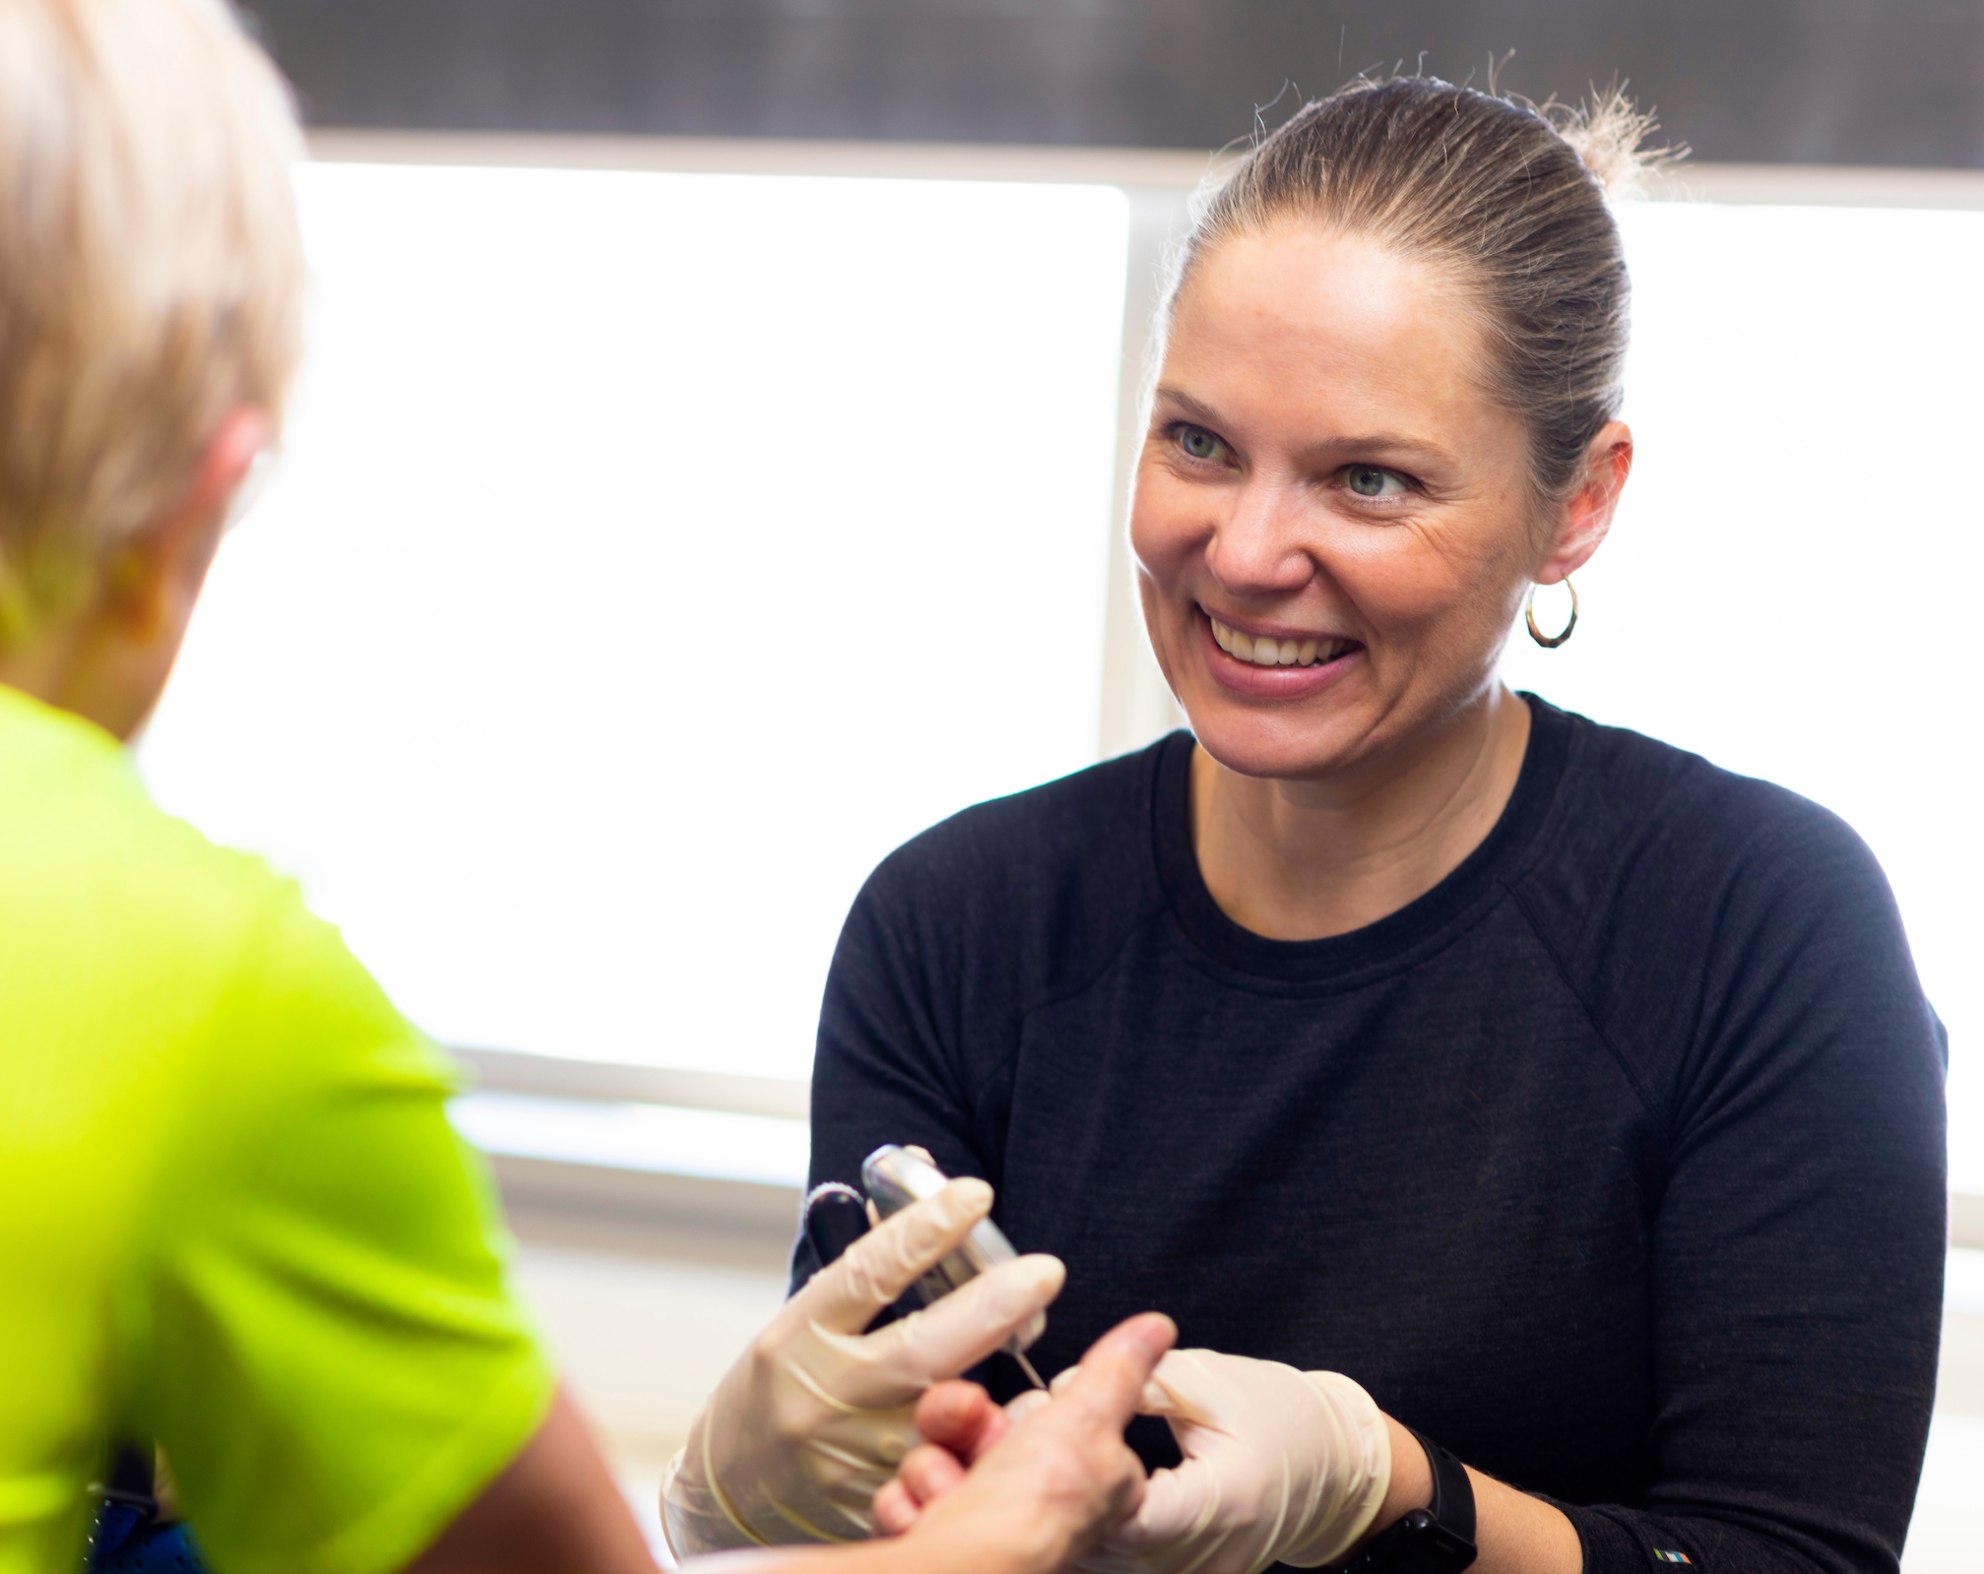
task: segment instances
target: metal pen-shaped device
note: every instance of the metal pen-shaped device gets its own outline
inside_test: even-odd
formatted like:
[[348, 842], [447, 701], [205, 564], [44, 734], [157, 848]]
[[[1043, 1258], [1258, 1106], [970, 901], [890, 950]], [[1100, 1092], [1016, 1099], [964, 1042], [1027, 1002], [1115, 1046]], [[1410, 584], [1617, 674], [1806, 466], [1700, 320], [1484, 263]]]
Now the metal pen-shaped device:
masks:
[[[890, 1145], [877, 1149], [862, 1163], [863, 1184], [879, 1215], [885, 1218], [940, 1191], [949, 1179], [936, 1165], [900, 1146]], [[1015, 1259], [1018, 1254], [997, 1226], [987, 1219], [974, 1226], [962, 1243], [919, 1280], [916, 1287], [925, 1304], [933, 1302], [993, 1267]], [[1024, 1352], [1045, 1332], [1045, 1314], [1037, 1313], [1001, 1348], [1014, 1359], [1033, 1387], [1045, 1391], [1047, 1386]]]

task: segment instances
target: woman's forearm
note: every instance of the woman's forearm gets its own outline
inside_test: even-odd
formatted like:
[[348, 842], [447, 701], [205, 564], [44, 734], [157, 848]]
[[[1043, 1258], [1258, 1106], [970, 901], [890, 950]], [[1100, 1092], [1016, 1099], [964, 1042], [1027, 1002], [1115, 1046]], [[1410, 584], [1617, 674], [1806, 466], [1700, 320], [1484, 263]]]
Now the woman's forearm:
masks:
[[[1567, 1517], [1553, 1506], [1470, 1468], [1468, 1474], [1475, 1500], [1478, 1559], [1471, 1567], [1475, 1574], [1581, 1574], [1583, 1558], [1579, 1537]], [[1391, 1481], [1372, 1530], [1374, 1536], [1415, 1508], [1429, 1507], [1432, 1495], [1431, 1471], [1422, 1448], [1412, 1433], [1387, 1415], [1392, 1453]]]
[[1584, 1561], [1578, 1534], [1568, 1518], [1554, 1506], [1471, 1469], [1469, 1474], [1476, 1498], [1478, 1561], [1472, 1566], [1477, 1574], [1580, 1574]]

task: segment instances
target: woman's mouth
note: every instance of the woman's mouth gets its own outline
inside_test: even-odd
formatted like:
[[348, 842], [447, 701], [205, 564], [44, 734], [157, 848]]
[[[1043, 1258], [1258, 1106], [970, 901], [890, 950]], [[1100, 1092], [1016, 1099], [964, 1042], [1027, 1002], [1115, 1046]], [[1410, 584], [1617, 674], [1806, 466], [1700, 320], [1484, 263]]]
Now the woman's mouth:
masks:
[[1220, 649], [1237, 660], [1261, 667], [1313, 667], [1325, 665], [1361, 647], [1357, 641], [1334, 637], [1275, 638], [1267, 636], [1253, 636], [1224, 624], [1205, 613], [1215, 641]]

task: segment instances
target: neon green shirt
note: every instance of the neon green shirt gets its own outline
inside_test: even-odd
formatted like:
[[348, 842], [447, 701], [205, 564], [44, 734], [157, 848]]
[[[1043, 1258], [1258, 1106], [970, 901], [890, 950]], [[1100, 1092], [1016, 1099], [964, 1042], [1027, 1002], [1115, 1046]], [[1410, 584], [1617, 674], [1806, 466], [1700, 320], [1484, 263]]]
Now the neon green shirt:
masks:
[[547, 1411], [554, 1379], [506, 1278], [504, 1240], [484, 1172], [444, 1119], [451, 1073], [296, 892], [252, 858], [218, 849], [149, 801], [118, 744], [91, 725], [0, 686], [0, 1574], [79, 1569], [103, 1435], [112, 1428], [165, 1445], [195, 1534], [224, 1574], [363, 1574], [404, 1567], [516, 1454]]

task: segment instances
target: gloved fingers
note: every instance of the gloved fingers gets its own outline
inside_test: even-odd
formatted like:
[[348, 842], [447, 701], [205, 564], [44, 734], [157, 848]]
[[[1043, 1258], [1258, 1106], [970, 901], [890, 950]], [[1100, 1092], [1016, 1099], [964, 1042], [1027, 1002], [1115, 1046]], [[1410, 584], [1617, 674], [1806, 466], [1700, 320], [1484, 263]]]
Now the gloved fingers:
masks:
[[981, 1179], [963, 1178], [951, 1181], [934, 1196], [912, 1204], [857, 1240], [837, 1261], [820, 1272], [786, 1304], [778, 1319], [796, 1328], [809, 1323], [833, 1332], [858, 1333], [881, 1311], [898, 1299], [915, 1281], [958, 1246], [973, 1227], [991, 1211], [993, 1189]]
[[1171, 1351], [1158, 1366], [1148, 1386], [1148, 1398], [1141, 1413], [1165, 1417], [1177, 1432], [1181, 1426], [1221, 1426], [1228, 1414], [1244, 1407], [1236, 1380], [1221, 1364], [1243, 1358], [1224, 1357], [1209, 1350], [1188, 1349]]
[[1010, 1429], [1016, 1419], [1003, 1409], [978, 1384], [961, 1381], [945, 1381], [932, 1386], [919, 1400], [915, 1413], [916, 1429], [927, 1442], [947, 1450], [968, 1465], [973, 1462]]
[[861, 1339], [867, 1382], [858, 1377], [848, 1396], [854, 1403], [883, 1404], [905, 1387], [918, 1392], [930, 1382], [954, 1376], [987, 1357], [1043, 1312], [1064, 1285], [1067, 1271], [1059, 1259], [1045, 1254], [1032, 1254], [998, 1265], [921, 1310]]
[[1107, 1545], [1121, 1552], [1131, 1554], [1186, 1543], [1205, 1533], [1219, 1502], [1212, 1470], [1205, 1462], [1188, 1460], [1182, 1465], [1152, 1472], [1138, 1511], [1113, 1532]]
[[1051, 1404], [1081, 1410], [1119, 1433], [1134, 1414], [1153, 1373], [1177, 1337], [1176, 1325], [1161, 1313], [1146, 1313], [1130, 1319], [1103, 1335], [1084, 1356], [1071, 1381], [1059, 1388]]
[[1244, 1408], [1244, 1398], [1229, 1359], [1209, 1350], [1172, 1350], [1158, 1363], [1141, 1397], [1141, 1412], [1165, 1417], [1186, 1459], [1180, 1466], [1152, 1474], [1138, 1511], [1111, 1535], [1108, 1545], [1123, 1555], [1154, 1557], [1162, 1553], [1194, 1554], [1185, 1561], [1193, 1567], [1197, 1553], [1211, 1553], [1207, 1537], [1220, 1535], [1213, 1523], [1222, 1510], [1223, 1489], [1219, 1458], [1213, 1458], [1228, 1430], [1220, 1424], [1221, 1413]]

